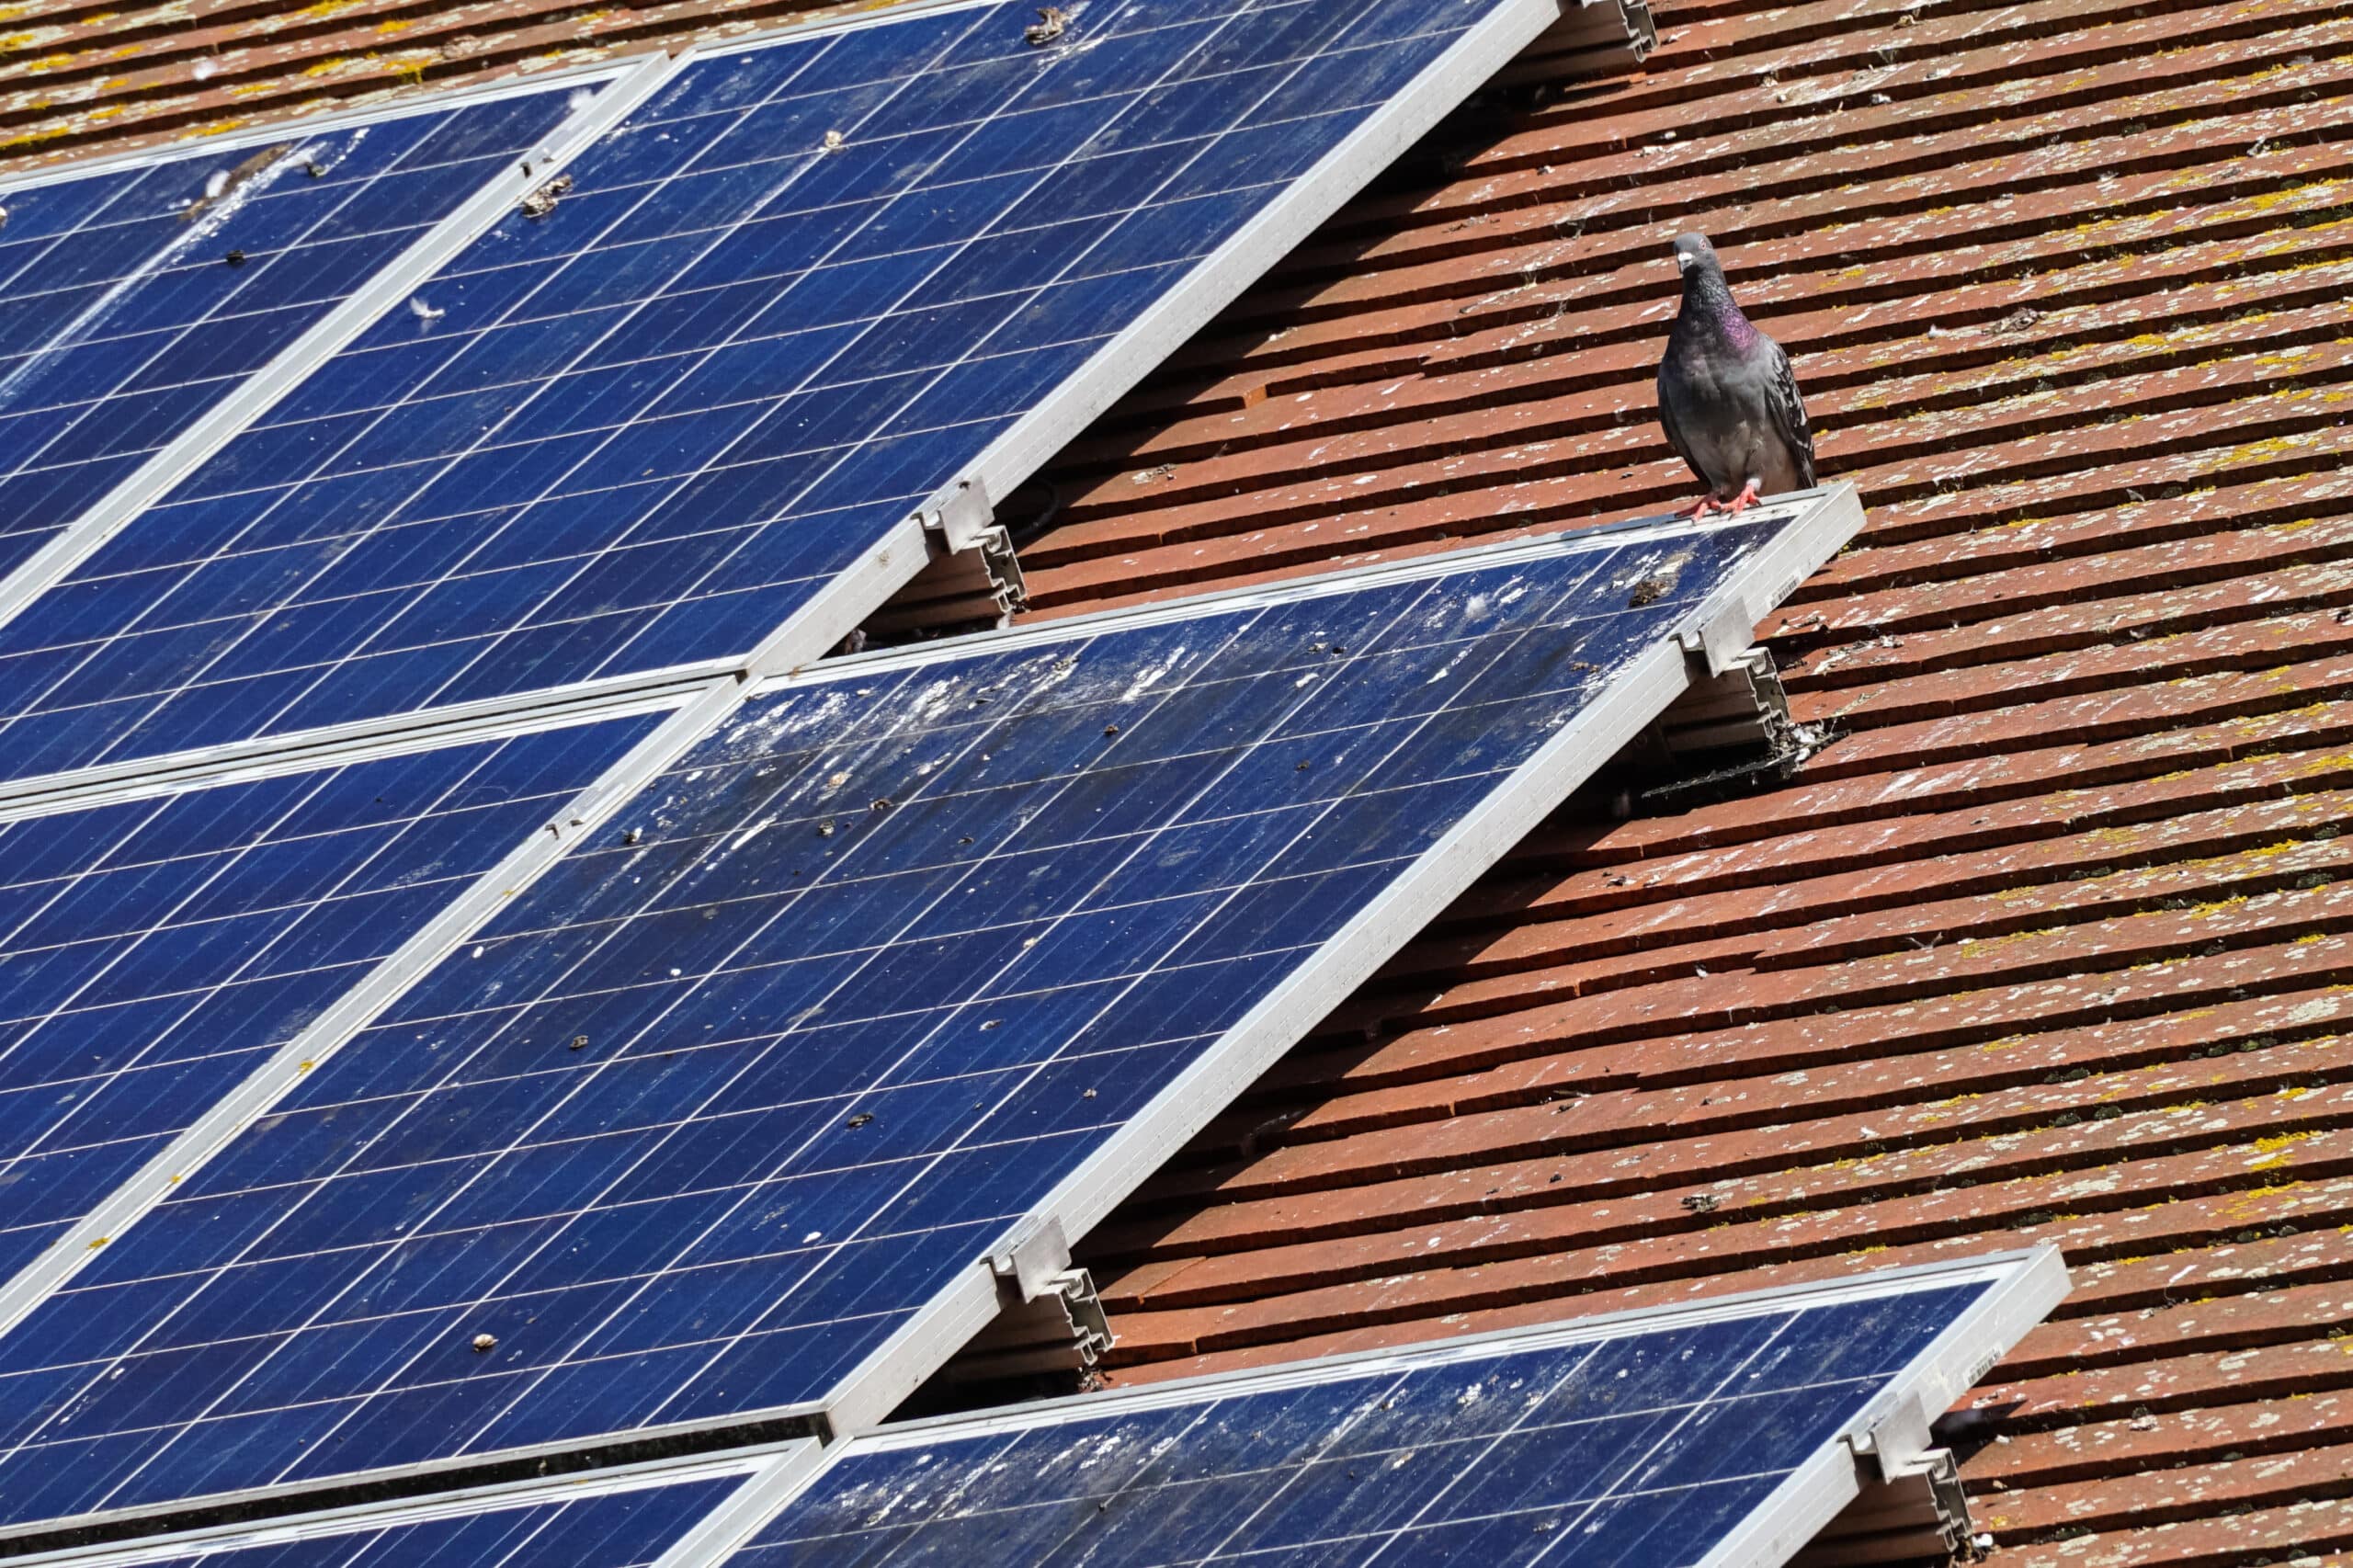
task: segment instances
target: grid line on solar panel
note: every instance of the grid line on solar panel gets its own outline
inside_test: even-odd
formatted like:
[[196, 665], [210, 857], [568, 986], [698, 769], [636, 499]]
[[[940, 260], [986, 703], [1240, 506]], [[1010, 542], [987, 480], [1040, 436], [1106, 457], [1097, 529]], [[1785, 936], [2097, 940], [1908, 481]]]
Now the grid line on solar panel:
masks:
[[[1577, 756], [1575, 720], [1637, 667], [1681, 668], [1672, 634], [1757, 577], [1779, 582], [1820, 508], [1770, 511], [1725, 527], [1580, 540], [1282, 599], [1222, 603], [862, 665], [851, 662], [756, 698], [281, 1103], [268, 1130], [233, 1144], [0, 1346], [1, 1484], [16, 1520], [317, 1479], [362, 1463], [413, 1465], [815, 1405], [954, 1282], [979, 1278], [982, 1249], [1463, 819], [1535, 755]], [[1477, 857], [1444, 858], [1466, 881]]]
[[[1159, 350], [1103, 356], [1124, 330], [1168, 316], [1176, 283], [1198, 316], [1247, 280], [1197, 265], [1266, 225], [1279, 200], [1302, 224], [1370, 174], [1388, 145], [1299, 183], [1355, 133], [1396, 118], [1400, 87], [1444, 81], [1444, 94], [1405, 93], [1427, 120], [1473, 83], [1458, 59], [1466, 38], [1499, 59], [1541, 22], [1533, 0], [1140, 0], [1076, 15], [1065, 40], [1040, 51], [1020, 41], [1030, 8], [999, 3], [804, 37], [689, 62], [644, 110], [569, 166], [574, 185], [545, 218], [504, 221], [432, 283], [435, 323], [387, 318], [50, 594], [50, 617], [0, 631], [0, 667], [18, 696], [5, 729], [18, 767], [51, 769], [380, 713], [750, 654], [941, 488], [976, 473], [999, 493], [1020, 476], [989, 455], [1078, 383], [1126, 384]], [[921, 567], [920, 551], [901, 549], [897, 581]]]
[[[71, 563], [59, 537], [77, 522], [127, 508], [128, 487], [165, 482], [152, 467], [175, 442], [216, 440], [231, 398], [300, 343], [307, 344], [364, 305], [370, 280], [553, 131], [610, 79], [609, 68], [573, 81], [472, 94], [440, 105], [298, 126], [222, 148], [119, 162], [0, 188], [0, 568], [43, 579]], [[35, 584], [13, 583], [0, 611], [16, 608]]]
[[[37, 1264], [70, 1270], [107, 1240], [77, 1229], [120, 1198], [123, 1184], [169, 1152], [266, 1063], [300, 1046], [320, 1051], [313, 1026], [410, 938], [428, 927], [654, 726], [654, 715], [638, 715], [8, 821], [0, 832], [0, 1281]], [[30, 1287], [21, 1274], [0, 1293], [0, 1326]]]
[[815, 1475], [753, 1483], [771, 1497], [772, 1518], [723, 1561], [733, 1568], [911, 1568], [978, 1560], [1140, 1568], [1222, 1561], [1339, 1568], [1404, 1562], [1676, 1564], [1783, 1560], [1859, 1491], [1855, 1460], [1841, 1439], [1872, 1434], [1881, 1415], [1906, 1403], [1938, 1411], [2065, 1294], [2056, 1251], [2046, 1248], [1686, 1308], [1631, 1312], [1387, 1353], [1368, 1354], [875, 1430], [836, 1447]]

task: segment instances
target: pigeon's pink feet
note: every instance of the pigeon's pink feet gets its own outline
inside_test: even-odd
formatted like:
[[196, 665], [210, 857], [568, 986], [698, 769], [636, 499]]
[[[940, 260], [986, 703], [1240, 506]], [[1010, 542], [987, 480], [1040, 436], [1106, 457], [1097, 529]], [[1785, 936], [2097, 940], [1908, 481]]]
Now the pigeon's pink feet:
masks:
[[1716, 502], [1711, 494], [1703, 494], [1688, 514], [1688, 520], [1695, 522], [1703, 520], [1714, 511], [1721, 509], [1721, 504]]
[[1750, 506], [1758, 503], [1757, 482], [1752, 478], [1733, 500], [1722, 508], [1729, 514], [1738, 515]]

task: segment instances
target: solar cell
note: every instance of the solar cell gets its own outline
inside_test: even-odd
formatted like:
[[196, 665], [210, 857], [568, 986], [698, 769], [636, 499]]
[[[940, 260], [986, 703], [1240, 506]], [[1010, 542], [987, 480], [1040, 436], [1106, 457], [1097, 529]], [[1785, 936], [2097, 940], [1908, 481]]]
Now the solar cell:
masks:
[[387, 956], [501, 860], [657, 722], [641, 715], [0, 823], [0, 1281], [31, 1262]]
[[1904, 1271], [1680, 1309], [1632, 1313], [1385, 1353], [881, 1429], [837, 1448], [815, 1477], [775, 1485], [790, 1498], [726, 1563], [732, 1568], [956, 1568], [974, 1562], [1149, 1568], [1226, 1562], [1298, 1568], [1438, 1563], [1646, 1568], [1780, 1563], [1859, 1494], [1857, 1456], [1843, 1439], [1881, 1434], [1880, 1452], [1893, 1461], [1902, 1438], [1877, 1422], [1892, 1413], [1939, 1414], [1968, 1387], [1968, 1373], [2008, 1348], [2065, 1293], [2065, 1275], [2052, 1248], [1959, 1265]]
[[192, 152], [149, 156], [0, 186], [0, 574], [13, 571], [329, 313], [499, 171], [534, 147], [605, 82], [590, 77], [562, 85], [507, 91], [362, 120], [348, 116]]
[[1040, 48], [1023, 39], [1036, 9], [1021, 0], [801, 34], [693, 61], [642, 110], [573, 163], [538, 216], [514, 212], [418, 291], [433, 319], [395, 310], [0, 633], [0, 769], [22, 775], [714, 660], [789, 663], [821, 653], [925, 562], [918, 506], [964, 478], [998, 495], [1557, 14], [1550, 0], [1110, 0], [1068, 10], [1064, 33]]
[[1619, 530], [824, 666], [755, 697], [314, 1074], [0, 1344], [0, 1510], [12, 1524], [586, 1441], [830, 1409], [840, 1421], [879, 1417], [994, 1308], [982, 1253], [1019, 1221], [1050, 1214], [1075, 1234], [1676, 694], [1684, 680], [1680, 633], [1756, 619], [1860, 518], [1844, 490], [1715, 525]]
[[380, 1505], [279, 1523], [190, 1532], [132, 1544], [41, 1554], [27, 1561], [27, 1567], [86, 1568], [654, 1568], [669, 1553], [693, 1548], [701, 1531], [727, 1516], [730, 1500], [741, 1496], [750, 1475], [781, 1479], [813, 1464], [815, 1443], [804, 1439], [782, 1457], [767, 1452], [688, 1465], [660, 1465], [581, 1481], [483, 1488], [428, 1502]]

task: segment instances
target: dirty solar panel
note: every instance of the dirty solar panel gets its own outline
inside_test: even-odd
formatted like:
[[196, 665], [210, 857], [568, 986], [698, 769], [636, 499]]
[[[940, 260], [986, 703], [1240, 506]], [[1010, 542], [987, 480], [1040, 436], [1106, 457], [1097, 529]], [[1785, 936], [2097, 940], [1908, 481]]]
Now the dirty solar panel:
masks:
[[1984, 1280], [1884, 1293], [1577, 1337], [1544, 1331], [1267, 1376], [1213, 1379], [1139, 1397], [1058, 1402], [1028, 1414], [937, 1423], [857, 1438], [728, 1562], [728, 1568], [934, 1568], [981, 1562], [1148, 1568], [1230, 1561], [1343, 1568], [1367, 1563], [1673, 1568], [1696, 1563], [1830, 1444], [1989, 1291]]
[[7, 770], [41, 771], [745, 653], [950, 480], [1395, 92], [1505, 0], [1104, 0], [1044, 49], [1022, 41], [1036, 9], [1024, 0], [803, 38], [701, 61], [574, 164], [543, 216], [511, 215], [418, 292], [432, 319], [397, 310], [0, 636], [0, 727]]
[[0, 1476], [7, 1521], [98, 1510], [816, 1403], [1125, 1121], [1780, 532], [1780, 520], [1566, 546], [1531, 560], [1264, 603], [847, 665], [754, 699], [288, 1096], [271, 1126], [238, 1139], [0, 1345], [0, 1407], [18, 1414]]
[[636, 717], [0, 824], [0, 1281], [25, 1265], [478, 877], [517, 846], [654, 722]]
[[577, 1486], [552, 1494], [484, 1500], [474, 1506], [376, 1521], [356, 1520], [341, 1529], [331, 1517], [308, 1521], [301, 1530], [252, 1531], [175, 1551], [131, 1548], [75, 1559], [78, 1568], [647, 1568], [745, 1482], [742, 1474], [726, 1472], [632, 1489], [584, 1494]]
[[284, 138], [0, 190], [0, 572], [15, 567], [352, 292], [567, 115], [575, 89], [545, 89], [340, 129], [289, 130]]

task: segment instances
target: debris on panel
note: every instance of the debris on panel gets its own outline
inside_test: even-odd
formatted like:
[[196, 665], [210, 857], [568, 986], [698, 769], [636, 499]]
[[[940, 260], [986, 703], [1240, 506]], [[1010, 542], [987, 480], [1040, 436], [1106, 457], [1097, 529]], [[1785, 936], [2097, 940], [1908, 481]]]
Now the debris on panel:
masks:
[[208, 179], [203, 193], [191, 200], [183, 209], [180, 215], [182, 222], [192, 222], [222, 205], [283, 156], [294, 150], [292, 143], [276, 143], [256, 152], [229, 169], [217, 171]]
[[1039, 22], [1025, 28], [1023, 36], [1026, 42], [1034, 47], [1040, 47], [1051, 42], [1063, 35], [1066, 24], [1065, 13], [1058, 7], [1047, 6], [1038, 10]]
[[522, 199], [519, 209], [525, 217], [534, 220], [542, 219], [553, 211], [562, 198], [573, 188], [574, 182], [570, 175], [558, 176], [532, 190]]

